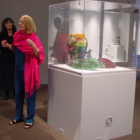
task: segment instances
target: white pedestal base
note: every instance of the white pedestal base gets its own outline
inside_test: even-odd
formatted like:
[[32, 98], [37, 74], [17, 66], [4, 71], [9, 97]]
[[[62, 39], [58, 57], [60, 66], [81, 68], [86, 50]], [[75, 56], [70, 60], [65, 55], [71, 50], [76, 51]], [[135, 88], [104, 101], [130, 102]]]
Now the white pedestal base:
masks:
[[[83, 77], [79, 76], [59, 70], [54, 69], [49, 67], [49, 96], [48, 117], [48, 124], [58, 131], [66, 136], [70, 140], [107, 140], [118, 137], [119, 137], [133, 133], [132, 132], [133, 115], [134, 105], [135, 86], [136, 76], [136, 72], [132, 71], [125, 72], [119, 73], [113, 73], [113, 72], [100, 75], [92, 75]], [[106, 121], [110, 116], [113, 120], [110, 125], [106, 126]]]

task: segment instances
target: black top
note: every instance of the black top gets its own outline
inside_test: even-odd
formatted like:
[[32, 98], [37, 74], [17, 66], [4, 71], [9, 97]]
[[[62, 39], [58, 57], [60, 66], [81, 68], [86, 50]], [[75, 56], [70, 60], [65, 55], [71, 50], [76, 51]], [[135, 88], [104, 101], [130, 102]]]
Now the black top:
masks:
[[6, 32], [2, 32], [4, 33], [0, 33], [0, 51], [1, 49], [0, 58], [0, 90], [13, 90], [14, 88], [14, 79], [15, 63], [15, 53], [13, 52], [7, 48], [2, 47], [1, 44], [2, 40], [5, 40], [5, 38], [10, 45], [13, 41], [13, 34], [12, 36], [8, 36], [8, 33]]
[[13, 34], [12, 36], [8, 36], [8, 33], [7, 32], [3, 32], [1, 33], [0, 34], [0, 48], [1, 52], [0, 59], [0, 63], [5, 64], [15, 64], [15, 53], [9, 49], [7, 48], [2, 47], [1, 44], [2, 40], [7, 40], [7, 41], [10, 45], [13, 41]]

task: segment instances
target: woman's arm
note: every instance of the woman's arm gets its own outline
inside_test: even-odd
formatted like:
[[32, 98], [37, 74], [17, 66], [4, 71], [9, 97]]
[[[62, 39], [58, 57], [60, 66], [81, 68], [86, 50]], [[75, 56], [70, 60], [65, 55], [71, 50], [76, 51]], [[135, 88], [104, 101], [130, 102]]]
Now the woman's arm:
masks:
[[15, 47], [10, 44], [7, 43], [7, 49], [8, 47], [11, 51], [15, 52]]
[[32, 47], [35, 55], [37, 57], [39, 57], [39, 50], [35, 44], [32, 40], [28, 39], [27, 41], [28, 45]]

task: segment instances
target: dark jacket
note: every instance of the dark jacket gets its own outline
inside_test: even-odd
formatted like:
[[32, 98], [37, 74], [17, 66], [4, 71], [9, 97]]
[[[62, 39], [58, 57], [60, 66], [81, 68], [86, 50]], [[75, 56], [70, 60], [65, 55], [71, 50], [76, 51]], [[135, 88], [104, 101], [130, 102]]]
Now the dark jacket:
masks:
[[10, 50], [7, 48], [2, 47], [1, 44], [2, 40], [5, 40], [5, 38], [10, 45], [13, 41], [13, 36], [8, 36], [8, 33], [7, 32], [3, 32], [1, 33], [0, 34], [0, 52], [1, 50], [0, 59], [0, 63], [3, 64], [14, 64], [15, 62], [15, 53]]
[[0, 90], [13, 90], [14, 88], [14, 73], [15, 69], [14, 71], [15, 67], [15, 53], [10, 50], [7, 48], [2, 47], [1, 44], [2, 40], [5, 40], [5, 38], [10, 45], [13, 41], [13, 36], [11, 36], [9, 37], [7, 33], [8, 32], [2, 32], [4, 33], [0, 33], [0, 52], [1, 50], [0, 57]]

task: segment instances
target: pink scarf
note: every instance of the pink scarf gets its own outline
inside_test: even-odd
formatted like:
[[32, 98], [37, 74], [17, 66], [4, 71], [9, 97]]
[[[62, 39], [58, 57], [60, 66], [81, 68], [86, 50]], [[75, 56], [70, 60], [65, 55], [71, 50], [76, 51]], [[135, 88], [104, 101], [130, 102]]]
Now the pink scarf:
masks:
[[[26, 98], [27, 98], [33, 94], [39, 87], [40, 89], [40, 80], [39, 65], [43, 63], [44, 59], [44, 52], [43, 47], [39, 39], [36, 34], [36, 33], [29, 34], [25, 33], [20, 34], [22, 33], [19, 31], [15, 33], [13, 37], [13, 41], [12, 45], [17, 47], [19, 50], [25, 54], [25, 59], [24, 74], [25, 92]], [[33, 41], [39, 50], [39, 55], [38, 59], [34, 54], [34, 52], [32, 48], [32, 47], [27, 44], [27, 39], [29, 39]]]

